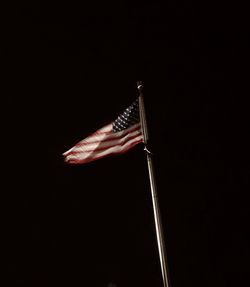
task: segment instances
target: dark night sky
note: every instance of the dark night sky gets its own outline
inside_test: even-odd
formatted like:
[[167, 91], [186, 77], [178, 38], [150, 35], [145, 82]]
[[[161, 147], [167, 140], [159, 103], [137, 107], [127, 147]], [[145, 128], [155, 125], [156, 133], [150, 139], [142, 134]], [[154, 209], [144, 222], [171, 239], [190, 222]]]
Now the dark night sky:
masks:
[[110, 286], [112, 282], [116, 287], [162, 286], [155, 236], [152, 208], [145, 156], [140, 144], [124, 155], [107, 158], [82, 166], [65, 166], [61, 154], [75, 143], [113, 119], [137, 97], [136, 81], [143, 80], [150, 136], [150, 147], [154, 153], [156, 177], [168, 256], [172, 287], [193, 286], [214, 287], [247, 286], [249, 249], [248, 221], [249, 209], [247, 194], [249, 187], [249, 115], [243, 78], [241, 18], [238, 7], [190, 1], [172, 1], [168, 2], [150, 1], [134, 2], [119, 1], [115, 4], [55, 1], [48, 1], [22, 7], [12, 7], [12, 17], [6, 21], [6, 57], [7, 61], [6, 70], [8, 89], [6, 96], [8, 108], [6, 154], [8, 158], [5, 166], [7, 183], [3, 189], [7, 195], [5, 221], [7, 238], [6, 259], [8, 286], [92, 286]]

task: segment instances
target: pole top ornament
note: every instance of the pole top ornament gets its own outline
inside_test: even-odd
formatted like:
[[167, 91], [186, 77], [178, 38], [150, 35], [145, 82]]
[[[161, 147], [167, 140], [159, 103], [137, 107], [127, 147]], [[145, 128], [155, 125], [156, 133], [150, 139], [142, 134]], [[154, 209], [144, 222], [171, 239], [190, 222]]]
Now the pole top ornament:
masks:
[[143, 84], [142, 81], [138, 81], [137, 84], [137, 88], [140, 92], [143, 88]]

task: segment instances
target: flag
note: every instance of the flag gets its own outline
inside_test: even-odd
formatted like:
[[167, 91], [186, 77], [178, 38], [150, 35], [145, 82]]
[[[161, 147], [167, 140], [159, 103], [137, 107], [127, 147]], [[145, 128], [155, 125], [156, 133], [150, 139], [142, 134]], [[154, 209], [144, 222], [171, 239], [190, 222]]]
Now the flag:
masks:
[[65, 162], [71, 164], [82, 164], [86, 163], [114, 154], [120, 154], [124, 153], [139, 143], [143, 140], [140, 121], [139, 110], [139, 101], [138, 99], [112, 122], [106, 125], [81, 141], [74, 146], [63, 154]]

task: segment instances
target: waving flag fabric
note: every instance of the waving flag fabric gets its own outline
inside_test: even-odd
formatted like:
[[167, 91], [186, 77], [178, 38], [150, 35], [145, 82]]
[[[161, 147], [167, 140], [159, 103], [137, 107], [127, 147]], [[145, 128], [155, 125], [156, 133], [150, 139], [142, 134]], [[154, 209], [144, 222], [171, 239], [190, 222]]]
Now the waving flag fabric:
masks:
[[82, 164], [86, 163], [114, 154], [119, 154], [124, 153], [143, 140], [142, 135], [139, 113], [139, 103], [138, 99], [130, 106], [114, 121], [106, 125], [89, 136], [78, 143], [62, 155], [64, 155], [65, 162], [72, 164]]

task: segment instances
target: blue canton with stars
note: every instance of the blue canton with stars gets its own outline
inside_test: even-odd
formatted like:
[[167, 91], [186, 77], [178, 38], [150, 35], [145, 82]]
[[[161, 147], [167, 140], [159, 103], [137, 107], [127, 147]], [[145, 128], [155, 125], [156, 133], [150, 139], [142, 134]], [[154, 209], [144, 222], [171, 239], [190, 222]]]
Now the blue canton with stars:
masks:
[[118, 132], [126, 129], [135, 124], [139, 122], [140, 118], [139, 113], [139, 99], [135, 100], [131, 106], [130, 106], [120, 115], [118, 117], [113, 123], [113, 132]]

